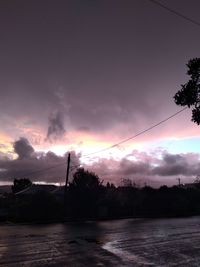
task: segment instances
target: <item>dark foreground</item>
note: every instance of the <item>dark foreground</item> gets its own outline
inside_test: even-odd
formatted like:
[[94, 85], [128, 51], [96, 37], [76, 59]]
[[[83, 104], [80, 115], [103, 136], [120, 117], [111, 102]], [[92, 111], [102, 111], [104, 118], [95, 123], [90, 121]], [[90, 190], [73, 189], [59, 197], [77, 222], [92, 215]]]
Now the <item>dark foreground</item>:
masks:
[[70, 266], [74, 267], [83, 266], [136, 266], [200, 266], [200, 217], [194, 217], [192, 218], [166, 219], [140, 219], [136, 220], [132, 219], [124, 220], [101, 222], [76, 223], [47, 225], [0, 225], [0, 266], [8, 267], [27, 266]]

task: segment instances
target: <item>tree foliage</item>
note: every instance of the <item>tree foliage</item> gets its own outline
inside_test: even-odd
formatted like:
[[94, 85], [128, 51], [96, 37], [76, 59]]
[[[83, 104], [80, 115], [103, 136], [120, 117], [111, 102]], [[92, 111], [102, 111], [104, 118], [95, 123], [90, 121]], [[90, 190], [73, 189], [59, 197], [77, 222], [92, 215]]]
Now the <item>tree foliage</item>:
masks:
[[31, 186], [32, 184], [32, 183], [29, 179], [25, 178], [23, 179], [14, 179], [13, 185], [12, 188], [12, 192], [15, 193], [19, 192]]
[[70, 214], [73, 218], [94, 218], [97, 216], [98, 208], [98, 203], [100, 199], [101, 195], [102, 183], [99, 178], [95, 173], [88, 171], [83, 168], [80, 168], [74, 173], [72, 182], [71, 182], [69, 187], [68, 202], [67, 200], [68, 205], [67, 209]]
[[185, 84], [181, 85], [182, 88], [175, 94], [174, 99], [176, 104], [178, 105], [192, 107], [192, 121], [198, 124], [199, 126], [200, 122], [200, 58], [195, 58], [188, 61], [187, 68], [188, 68], [187, 73], [190, 77], [189, 81]]
[[86, 188], [90, 189], [99, 187], [101, 184], [100, 178], [94, 173], [88, 171], [83, 168], [79, 168], [73, 176], [73, 180], [71, 184], [70, 185], [75, 187], [82, 188], [82, 189]]

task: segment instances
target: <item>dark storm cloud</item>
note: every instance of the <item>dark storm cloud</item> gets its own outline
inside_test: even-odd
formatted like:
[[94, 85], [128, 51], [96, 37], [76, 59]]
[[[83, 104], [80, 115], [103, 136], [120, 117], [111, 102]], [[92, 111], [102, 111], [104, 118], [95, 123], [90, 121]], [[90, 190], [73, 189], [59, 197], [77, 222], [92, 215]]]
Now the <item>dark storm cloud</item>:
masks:
[[65, 133], [64, 122], [64, 118], [62, 113], [61, 112], [57, 112], [53, 114], [49, 117], [49, 122], [48, 129], [47, 133], [46, 140], [52, 141], [52, 140], [56, 141], [57, 139], [62, 137]]
[[[0, 157], [0, 181], [11, 181], [15, 178], [29, 178], [33, 181], [42, 181], [51, 183], [52, 182], [57, 182], [61, 183], [65, 181], [66, 170], [67, 162], [67, 153], [63, 156], [58, 156], [54, 153], [50, 151], [46, 153], [40, 152], [34, 152], [34, 150], [27, 140], [25, 138], [21, 138], [12, 145], [15, 147], [17, 146], [17, 152], [19, 156], [15, 161], [5, 157]], [[77, 155], [73, 150], [71, 153], [71, 167], [75, 166], [77, 167], [80, 163], [79, 159], [80, 155]]]
[[[1, 181], [11, 181], [15, 178], [28, 178], [33, 181], [60, 182], [64, 182], [65, 172], [66, 167], [65, 166], [64, 161], [65, 157], [59, 157], [54, 154], [51, 152], [49, 156], [49, 153], [48, 153], [38, 158], [35, 157], [31, 159], [15, 160], [4, 161], [0, 161], [1, 168], [5, 170], [6, 171], [0, 172], [0, 175]], [[54, 167], [58, 164], [59, 167]]]
[[[197, 176], [200, 172], [200, 159], [198, 154], [194, 159], [195, 154], [189, 153], [188, 154], [184, 154], [178, 155], [179, 154], [174, 155], [166, 154], [163, 155], [163, 159], [159, 166], [152, 169], [152, 175], [165, 176], [181, 175], [188, 176], [195, 175]], [[191, 156], [193, 158], [192, 163], [190, 160]]]
[[27, 159], [31, 158], [34, 152], [34, 150], [32, 146], [30, 145], [29, 141], [25, 138], [21, 137], [19, 140], [15, 141], [13, 145], [14, 151], [18, 156], [19, 160], [26, 159]]
[[126, 159], [122, 159], [119, 166], [119, 172], [124, 176], [125, 174], [125, 176], [142, 174], [143, 175], [149, 175], [151, 167], [149, 163], [144, 161], [134, 162], [130, 160]]
[[162, 155], [158, 157], [155, 153], [149, 154], [144, 152], [140, 152], [135, 150], [132, 155], [136, 156], [138, 160], [127, 159], [129, 158], [124, 158], [118, 161], [114, 159], [100, 159], [99, 162], [96, 162], [90, 165], [89, 168], [94, 171], [106, 178], [110, 179], [114, 181], [118, 181], [122, 178], [130, 178], [134, 180], [142, 181], [146, 181], [154, 179], [159, 179], [160, 183], [164, 183], [172, 177], [182, 176], [186, 178], [183, 179], [189, 179], [200, 174], [200, 155], [198, 154], [191, 153], [176, 155], [167, 153], [166, 151], [163, 151]]
[[[161, 154], [152, 153], [150, 154], [134, 150], [132, 154], [136, 159], [130, 159], [131, 154], [120, 160], [116, 160], [112, 158], [108, 159], [100, 159], [96, 162], [89, 164], [83, 164], [84, 167], [97, 173], [103, 179], [118, 183], [121, 178], [129, 178], [140, 181], [146, 181], [159, 178], [161, 183], [164, 183], [171, 177], [183, 176], [188, 179], [195, 176], [199, 175], [200, 171], [200, 155], [192, 153], [173, 155], [175, 154], [170, 154], [165, 151]], [[63, 156], [58, 156], [52, 152], [44, 153], [34, 152], [33, 148], [25, 138], [21, 138], [13, 144], [20, 158], [13, 160], [3, 157], [0, 160], [0, 175], [1, 181], [9, 181], [15, 178], [29, 178], [34, 181], [59, 182], [64, 182], [66, 170], [67, 154]], [[78, 155], [74, 152], [71, 152], [71, 170], [75, 171], [80, 163], [80, 155]]]
[[[147, 1], [97, 1], [89, 2], [60, 0], [55, 5], [55, 1], [20, 0], [10, 5], [9, 1], [0, 1], [0, 30], [1, 34], [0, 55], [1, 60], [0, 65], [1, 76], [0, 85], [0, 102], [1, 120], [9, 118], [12, 122], [25, 116], [30, 117], [41, 128], [46, 129], [46, 123], [48, 116], [52, 110], [62, 110], [68, 123], [69, 129], [76, 129], [80, 127], [88, 128], [93, 132], [103, 133], [117, 127], [122, 134], [136, 131], [164, 117], [168, 111], [175, 110], [172, 98], [179, 85], [183, 80], [185, 71], [184, 67], [187, 60], [192, 57], [197, 56], [199, 52], [199, 36], [196, 27], [170, 14]], [[181, 1], [181, 8], [190, 15], [198, 18], [199, 3], [192, 4], [187, 1]], [[172, 1], [173, 8], [180, 8], [179, 1]], [[10, 135], [14, 131], [10, 126], [5, 126]], [[59, 89], [62, 88], [62, 94], [58, 94]], [[14, 130], [18, 131], [17, 125]]]

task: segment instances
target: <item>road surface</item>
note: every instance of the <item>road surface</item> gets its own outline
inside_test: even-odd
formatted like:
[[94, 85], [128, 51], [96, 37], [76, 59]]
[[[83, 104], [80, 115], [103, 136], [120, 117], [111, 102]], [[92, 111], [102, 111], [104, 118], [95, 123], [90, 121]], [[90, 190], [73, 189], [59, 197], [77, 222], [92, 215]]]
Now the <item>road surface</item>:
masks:
[[0, 226], [0, 266], [6, 267], [31, 266], [56, 266], [60, 267], [65, 266], [79, 267], [88, 266], [116, 266], [132, 266], [136, 267], [141, 266], [177, 266], [186, 267], [200, 266], [200, 217], [193, 217], [191, 218], [169, 219], [133, 219], [99, 222], [73, 223], [45, 225], [15, 225], [13, 224]]

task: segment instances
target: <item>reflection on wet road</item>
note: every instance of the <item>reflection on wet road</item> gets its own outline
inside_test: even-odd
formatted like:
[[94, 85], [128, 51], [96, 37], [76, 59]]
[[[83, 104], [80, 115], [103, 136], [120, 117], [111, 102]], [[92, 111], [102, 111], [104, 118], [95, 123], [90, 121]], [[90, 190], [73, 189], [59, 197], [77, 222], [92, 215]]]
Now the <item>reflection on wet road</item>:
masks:
[[0, 225], [0, 266], [11, 266], [15, 267], [20, 266], [70, 266], [74, 267], [85, 266], [145, 266], [200, 266], [200, 217], [195, 217], [191, 218], [169, 219], [134, 219], [99, 222], [73, 223], [48, 225]]

